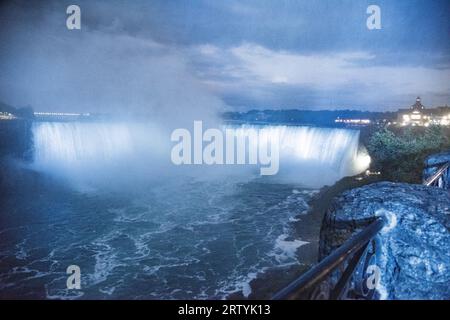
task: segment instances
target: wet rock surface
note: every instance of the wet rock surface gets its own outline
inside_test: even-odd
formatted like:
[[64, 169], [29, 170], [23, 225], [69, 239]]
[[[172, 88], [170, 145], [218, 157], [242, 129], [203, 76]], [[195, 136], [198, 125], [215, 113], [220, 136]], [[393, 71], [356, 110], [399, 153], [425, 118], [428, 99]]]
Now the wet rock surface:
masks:
[[329, 208], [325, 216], [322, 227], [319, 246], [321, 259], [326, 256], [346, 240], [369, 224], [378, 216], [386, 217], [387, 225], [380, 234], [381, 253], [377, 263], [381, 271], [381, 281], [378, 288], [379, 296], [386, 299], [450, 299], [450, 191], [432, 187], [400, 183], [380, 182], [347, 191], [337, 197]]

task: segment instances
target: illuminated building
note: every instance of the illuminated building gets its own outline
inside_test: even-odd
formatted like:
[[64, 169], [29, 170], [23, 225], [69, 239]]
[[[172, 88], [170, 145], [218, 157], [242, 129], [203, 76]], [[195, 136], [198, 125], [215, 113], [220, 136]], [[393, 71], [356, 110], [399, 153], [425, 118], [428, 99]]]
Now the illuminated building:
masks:
[[450, 126], [450, 107], [446, 106], [442, 107], [430, 108], [426, 108], [422, 105], [420, 97], [417, 97], [415, 103], [408, 109], [401, 109], [397, 111], [398, 119], [398, 124], [404, 126], [424, 126], [435, 125]]
[[431, 121], [431, 117], [429, 113], [421, 103], [421, 98], [417, 97], [415, 103], [408, 109], [400, 109], [398, 112], [398, 123], [404, 126], [412, 125], [413, 126], [426, 126], [430, 125]]

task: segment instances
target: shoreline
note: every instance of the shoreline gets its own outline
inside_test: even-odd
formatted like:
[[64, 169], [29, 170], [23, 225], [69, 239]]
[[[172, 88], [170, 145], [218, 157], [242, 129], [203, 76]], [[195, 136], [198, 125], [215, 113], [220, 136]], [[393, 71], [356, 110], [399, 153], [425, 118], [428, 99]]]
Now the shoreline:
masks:
[[241, 291], [230, 294], [225, 300], [246, 299], [250, 300], [259, 299], [269, 299], [278, 291], [308, 270], [318, 262], [320, 233], [323, 218], [335, 197], [348, 190], [383, 180], [380, 176], [367, 176], [363, 173], [358, 175], [346, 177], [339, 180], [331, 186], [323, 186], [312, 198], [308, 203], [309, 207], [307, 213], [298, 213], [295, 217], [296, 221], [293, 224], [293, 234], [292, 239], [298, 239], [302, 241], [308, 241], [307, 245], [300, 246], [297, 250], [297, 257], [301, 263], [294, 265], [269, 269], [259, 273], [249, 284], [251, 292], [246, 298]]

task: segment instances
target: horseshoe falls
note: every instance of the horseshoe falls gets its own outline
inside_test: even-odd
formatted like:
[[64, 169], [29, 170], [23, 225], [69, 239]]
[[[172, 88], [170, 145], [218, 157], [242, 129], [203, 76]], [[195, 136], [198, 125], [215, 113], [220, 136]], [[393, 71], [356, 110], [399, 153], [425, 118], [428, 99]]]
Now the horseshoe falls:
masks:
[[[280, 137], [280, 170], [276, 176], [261, 177], [257, 166], [174, 166], [170, 161], [170, 133], [145, 123], [73, 122], [34, 122], [33, 129], [34, 157], [26, 172], [20, 175], [21, 186], [2, 205], [15, 215], [5, 215], [0, 238], [0, 259], [1, 277], [0, 296], [56, 299], [184, 299], [225, 298], [231, 294], [248, 295], [253, 291], [249, 283], [260, 274], [281, 267], [295, 268], [311, 264], [311, 257], [302, 254], [312, 243], [306, 235], [295, 231], [294, 223], [305, 223], [304, 230], [309, 228], [307, 221], [308, 202], [321, 186], [332, 183], [342, 177], [364, 170], [367, 160], [360, 152], [358, 131], [351, 130], [296, 126], [232, 126], [237, 137], [255, 133], [266, 135], [275, 134]], [[81, 269], [81, 290], [67, 290], [66, 267], [75, 264]]]
[[[108, 176], [112, 173], [117, 176], [122, 176], [122, 169], [127, 168], [127, 174], [136, 169], [137, 176], [161, 174], [161, 165], [170, 165], [166, 156], [170, 153], [170, 146], [160, 142], [169, 139], [156, 129], [142, 123], [133, 125], [121, 123], [44, 122], [35, 124], [33, 128], [35, 158], [35, 166], [41, 170], [51, 173], [90, 179], [99, 175]], [[358, 153], [359, 131], [354, 130], [323, 128], [300, 126], [258, 126], [245, 125], [237, 127], [224, 127], [233, 130], [237, 139], [248, 137], [253, 134], [267, 136], [273, 135], [279, 137], [280, 172], [275, 179], [300, 183], [308, 186], [319, 187], [325, 184], [330, 184], [344, 176], [354, 174], [363, 170], [366, 164], [361, 162], [362, 155]], [[230, 173], [234, 170], [216, 165], [216, 169], [224, 174]], [[175, 168], [169, 166], [163, 171], [168, 174]], [[190, 173], [195, 172], [192, 167], [188, 167], [183, 171]], [[158, 169], [152, 171], [153, 165]], [[200, 175], [205, 174], [202, 169]], [[251, 144], [256, 141], [247, 141]]]

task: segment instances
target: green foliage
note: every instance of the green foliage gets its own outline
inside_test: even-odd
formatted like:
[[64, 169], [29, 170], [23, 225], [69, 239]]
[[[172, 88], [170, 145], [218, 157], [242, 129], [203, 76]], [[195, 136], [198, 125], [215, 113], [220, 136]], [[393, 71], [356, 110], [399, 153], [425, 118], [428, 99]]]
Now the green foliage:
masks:
[[419, 127], [410, 127], [390, 129], [384, 128], [374, 133], [370, 138], [367, 148], [372, 159], [372, 165], [373, 169], [381, 171], [384, 178], [393, 181], [398, 181], [414, 183], [420, 183], [421, 179], [424, 160], [428, 155], [446, 150], [450, 148], [450, 132], [449, 128], [437, 126], [432, 126], [427, 128]]

